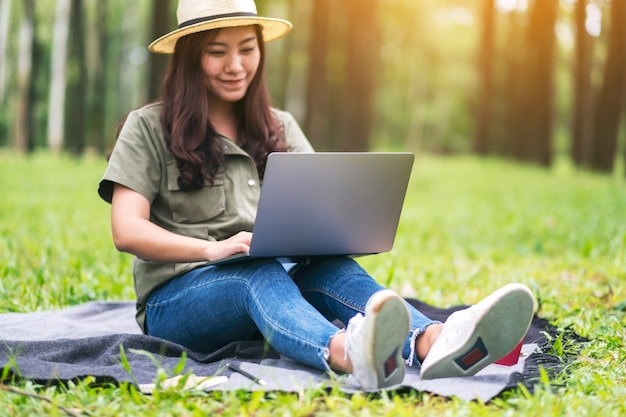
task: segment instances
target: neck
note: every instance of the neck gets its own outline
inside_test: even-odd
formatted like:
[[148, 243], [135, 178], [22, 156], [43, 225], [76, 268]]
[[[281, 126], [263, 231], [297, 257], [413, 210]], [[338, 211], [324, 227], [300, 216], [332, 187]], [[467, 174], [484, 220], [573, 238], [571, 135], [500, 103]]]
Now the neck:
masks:
[[209, 94], [208, 103], [210, 110], [210, 118], [214, 115], [224, 118], [225, 117], [234, 117], [234, 111], [235, 103], [221, 100]]
[[234, 103], [219, 101], [221, 102], [210, 102], [210, 106], [209, 120], [214, 129], [220, 134], [230, 139], [237, 144], [238, 138], [234, 109]]

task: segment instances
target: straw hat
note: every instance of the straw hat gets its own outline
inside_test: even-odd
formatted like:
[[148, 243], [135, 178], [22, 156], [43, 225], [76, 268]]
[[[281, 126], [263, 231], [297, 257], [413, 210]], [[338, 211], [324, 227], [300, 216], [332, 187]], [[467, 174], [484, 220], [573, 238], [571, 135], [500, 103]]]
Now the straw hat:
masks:
[[148, 48], [152, 52], [165, 54], [174, 52], [177, 40], [186, 35], [212, 29], [259, 24], [262, 28], [263, 40], [268, 42], [284, 35], [291, 29], [292, 25], [289, 21], [281, 19], [263, 17], [257, 16], [257, 9], [254, 0], [179, 0], [177, 11], [177, 19], [179, 28], [159, 38], [151, 43]]

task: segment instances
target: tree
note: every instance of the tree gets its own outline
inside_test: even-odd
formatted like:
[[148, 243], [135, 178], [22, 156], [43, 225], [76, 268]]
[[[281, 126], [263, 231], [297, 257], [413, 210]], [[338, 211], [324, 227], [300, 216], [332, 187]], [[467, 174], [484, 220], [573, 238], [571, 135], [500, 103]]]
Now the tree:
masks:
[[27, 152], [31, 147], [30, 139], [31, 133], [32, 110], [31, 95], [32, 55], [34, 36], [34, 0], [27, 0], [23, 2], [23, 12], [19, 35], [19, 53], [17, 71], [17, 93], [14, 128], [15, 130], [15, 146], [21, 152]]
[[6, 83], [8, 71], [7, 46], [11, 20], [10, 19], [12, 0], [0, 0], [0, 106], [2, 106], [4, 102]]
[[[156, 100], [161, 94], [161, 85], [168, 62], [169, 55], [151, 53], [149, 60], [149, 85], [148, 92], [149, 100]], [[169, 31], [172, 27], [171, 23], [170, 0], [155, 0], [152, 8], [151, 31], [151, 39], [156, 39]]]
[[523, 71], [515, 81], [519, 84], [519, 110], [514, 113], [514, 125], [509, 127], [513, 140], [513, 147], [514, 155], [519, 159], [547, 166], [551, 164], [553, 155], [552, 136], [554, 94], [553, 87], [555, 52], [556, 45], [554, 28], [556, 23], [558, 7], [558, 0], [534, 0], [531, 4], [528, 26], [524, 43], [524, 54]]
[[374, 111], [373, 101], [376, 88], [376, 81], [380, 60], [380, 35], [377, 17], [377, 10], [378, 0], [362, 0], [358, 2], [348, 2], [341, 4], [349, 10], [342, 16], [346, 16], [345, 46], [343, 52], [346, 57], [346, 65], [338, 103], [340, 106], [336, 115], [341, 115], [337, 119], [337, 130], [336, 141], [338, 150], [351, 151], [364, 151], [369, 149], [370, 143], [370, 135], [373, 125]]
[[56, 152], [61, 152], [63, 148], [64, 138], [64, 121], [65, 99], [67, 56], [67, 44], [69, 33], [69, 28], [71, 0], [57, 0], [53, 33], [52, 56], [49, 103], [48, 132], [48, 144], [51, 151]]
[[65, 147], [78, 154], [82, 153], [86, 144], [85, 133], [85, 129], [87, 86], [87, 66], [85, 50], [85, 40], [83, 2], [82, 0], [71, 0], [70, 26], [69, 39], [69, 53], [67, 61], [68, 75], [68, 80], [66, 94], [65, 124], [68, 128], [67, 131], [71, 133], [67, 135]]
[[109, 72], [109, 67], [106, 63], [109, 50], [108, 27], [108, 8], [109, 2], [105, 1], [97, 1], [96, 6], [94, 28], [96, 32], [95, 47], [97, 52], [95, 55], [95, 62], [93, 70], [93, 82], [92, 89], [93, 95], [89, 103], [88, 127], [87, 131], [88, 145], [93, 146], [101, 152], [105, 151], [105, 142], [104, 138], [107, 102], [108, 93], [109, 89], [107, 85], [107, 75]]
[[520, 52], [524, 50], [523, 21], [524, 15], [520, 12], [516, 11], [507, 16], [504, 43], [507, 47], [503, 48], [504, 64], [504, 77], [503, 86], [498, 89], [498, 99], [501, 107], [502, 115], [501, 120], [496, 116], [496, 126], [500, 128], [492, 140], [494, 146], [500, 154], [510, 157], [518, 157], [517, 142], [521, 140], [516, 133], [523, 121], [520, 115], [524, 112], [523, 102], [526, 87], [525, 76], [525, 56]]
[[265, 72], [267, 84], [272, 96], [272, 103], [278, 107], [289, 109], [297, 120], [302, 121], [306, 119], [306, 93], [309, 71], [309, 58], [307, 54], [310, 32], [309, 28], [314, 2], [307, 2], [292, 0], [281, 2], [273, 0], [267, 0], [262, 2], [257, 1], [258, 7], [265, 6], [258, 12], [265, 16], [287, 16], [296, 29], [276, 42], [272, 42], [266, 46], [267, 58], [265, 64]]
[[320, 0], [313, 3], [311, 26], [313, 34], [310, 38], [309, 47], [309, 71], [307, 91], [307, 111], [304, 125], [304, 129], [314, 146], [319, 149], [351, 151], [367, 150], [374, 119], [374, 105], [373, 101], [376, 90], [376, 82], [380, 59], [380, 40], [379, 23], [377, 19], [377, 0], [364, 0], [360, 2], [336, 2], [329, 0]]
[[329, 119], [328, 110], [330, 102], [328, 72], [327, 70], [330, 36], [329, 18], [330, 14], [331, 0], [319, 0], [314, 2], [311, 25], [316, 35], [311, 37], [309, 45], [309, 70], [306, 119], [304, 125], [304, 129], [315, 148], [326, 149], [331, 147], [329, 140]]
[[495, 9], [494, 0], [483, 0], [482, 21], [483, 26], [477, 65], [478, 69], [479, 87], [476, 102], [476, 126], [474, 140], [474, 151], [479, 154], [484, 155], [491, 151], [492, 122], [492, 103], [494, 99], [494, 72], [495, 26]]
[[574, 78], [571, 127], [572, 131], [571, 158], [578, 167], [588, 164], [590, 158], [591, 142], [591, 133], [592, 95], [591, 73], [592, 61], [592, 42], [586, 28], [587, 15], [586, 10], [588, 2], [584, 0], [576, 1], [574, 25], [576, 31], [574, 59]]
[[609, 45], [608, 54], [604, 70], [603, 84], [600, 90], [594, 115], [592, 148], [590, 165], [593, 170], [604, 172], [612, 172], [616, 155], [620, 120], [624, 101], [623, 97], [626, 69], [626, 2], [618, 0], [611, 1], [609, 36]]

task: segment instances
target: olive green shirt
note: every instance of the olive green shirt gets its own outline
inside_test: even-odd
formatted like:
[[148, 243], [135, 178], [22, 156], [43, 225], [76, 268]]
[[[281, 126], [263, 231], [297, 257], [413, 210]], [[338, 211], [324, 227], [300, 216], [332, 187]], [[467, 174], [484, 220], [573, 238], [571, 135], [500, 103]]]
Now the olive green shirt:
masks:
[[[148, 105], [130, 113], [119, 135], [98, 190], [100, 197], [111, 203], [114, 183], [118, 183], [143, 195], [151, 203], [150, 220], [158, 226], [178, 234], [213, 241], [223, 240], [241, 231], [252, 231], [260, 194], [261, 184], [254, 161], [247, 153], [226, 137], [221, 138], [225, 156], [224, 171], [215, 181], [212, 186], [208, 184], [200, 191], [182, 192], [177, 185], [179, 174], [174, 156], [167, 149], [160, 122], [161, 104]], [[133, 264], [133, 273], [137, 304], [137, 322], [145, 332], [145, 306], [150, 292], [172, 278], [206, 263], [169, 263], [153, 262], [135, 257]], [[278, 118], [284, 129], [284, 139], [291, 152], [312, 152], [313, 148], [290, 113], [273, 109], [274, 115]]]

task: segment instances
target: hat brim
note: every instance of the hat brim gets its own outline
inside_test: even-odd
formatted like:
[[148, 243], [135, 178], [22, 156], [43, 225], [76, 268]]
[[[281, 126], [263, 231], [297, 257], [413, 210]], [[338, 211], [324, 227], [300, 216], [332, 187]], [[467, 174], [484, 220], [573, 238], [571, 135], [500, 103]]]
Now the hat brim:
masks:
[[165, 54], [169, 54], [174, 52], [177, 40], [184, 36], [195, 33], [213, 29], [233, 27], [253, 25], [260, 25], [262, 28], [263, 41], [268, 42], [279, 38], [291, 31], [292, 25], [289, 21], [281, 19], [258, 17], [228, 17], [226, 18], [220, 18], [183, 27], [173, 31], [157, 39], [150, 44], [148, 48], [150, 52]]

